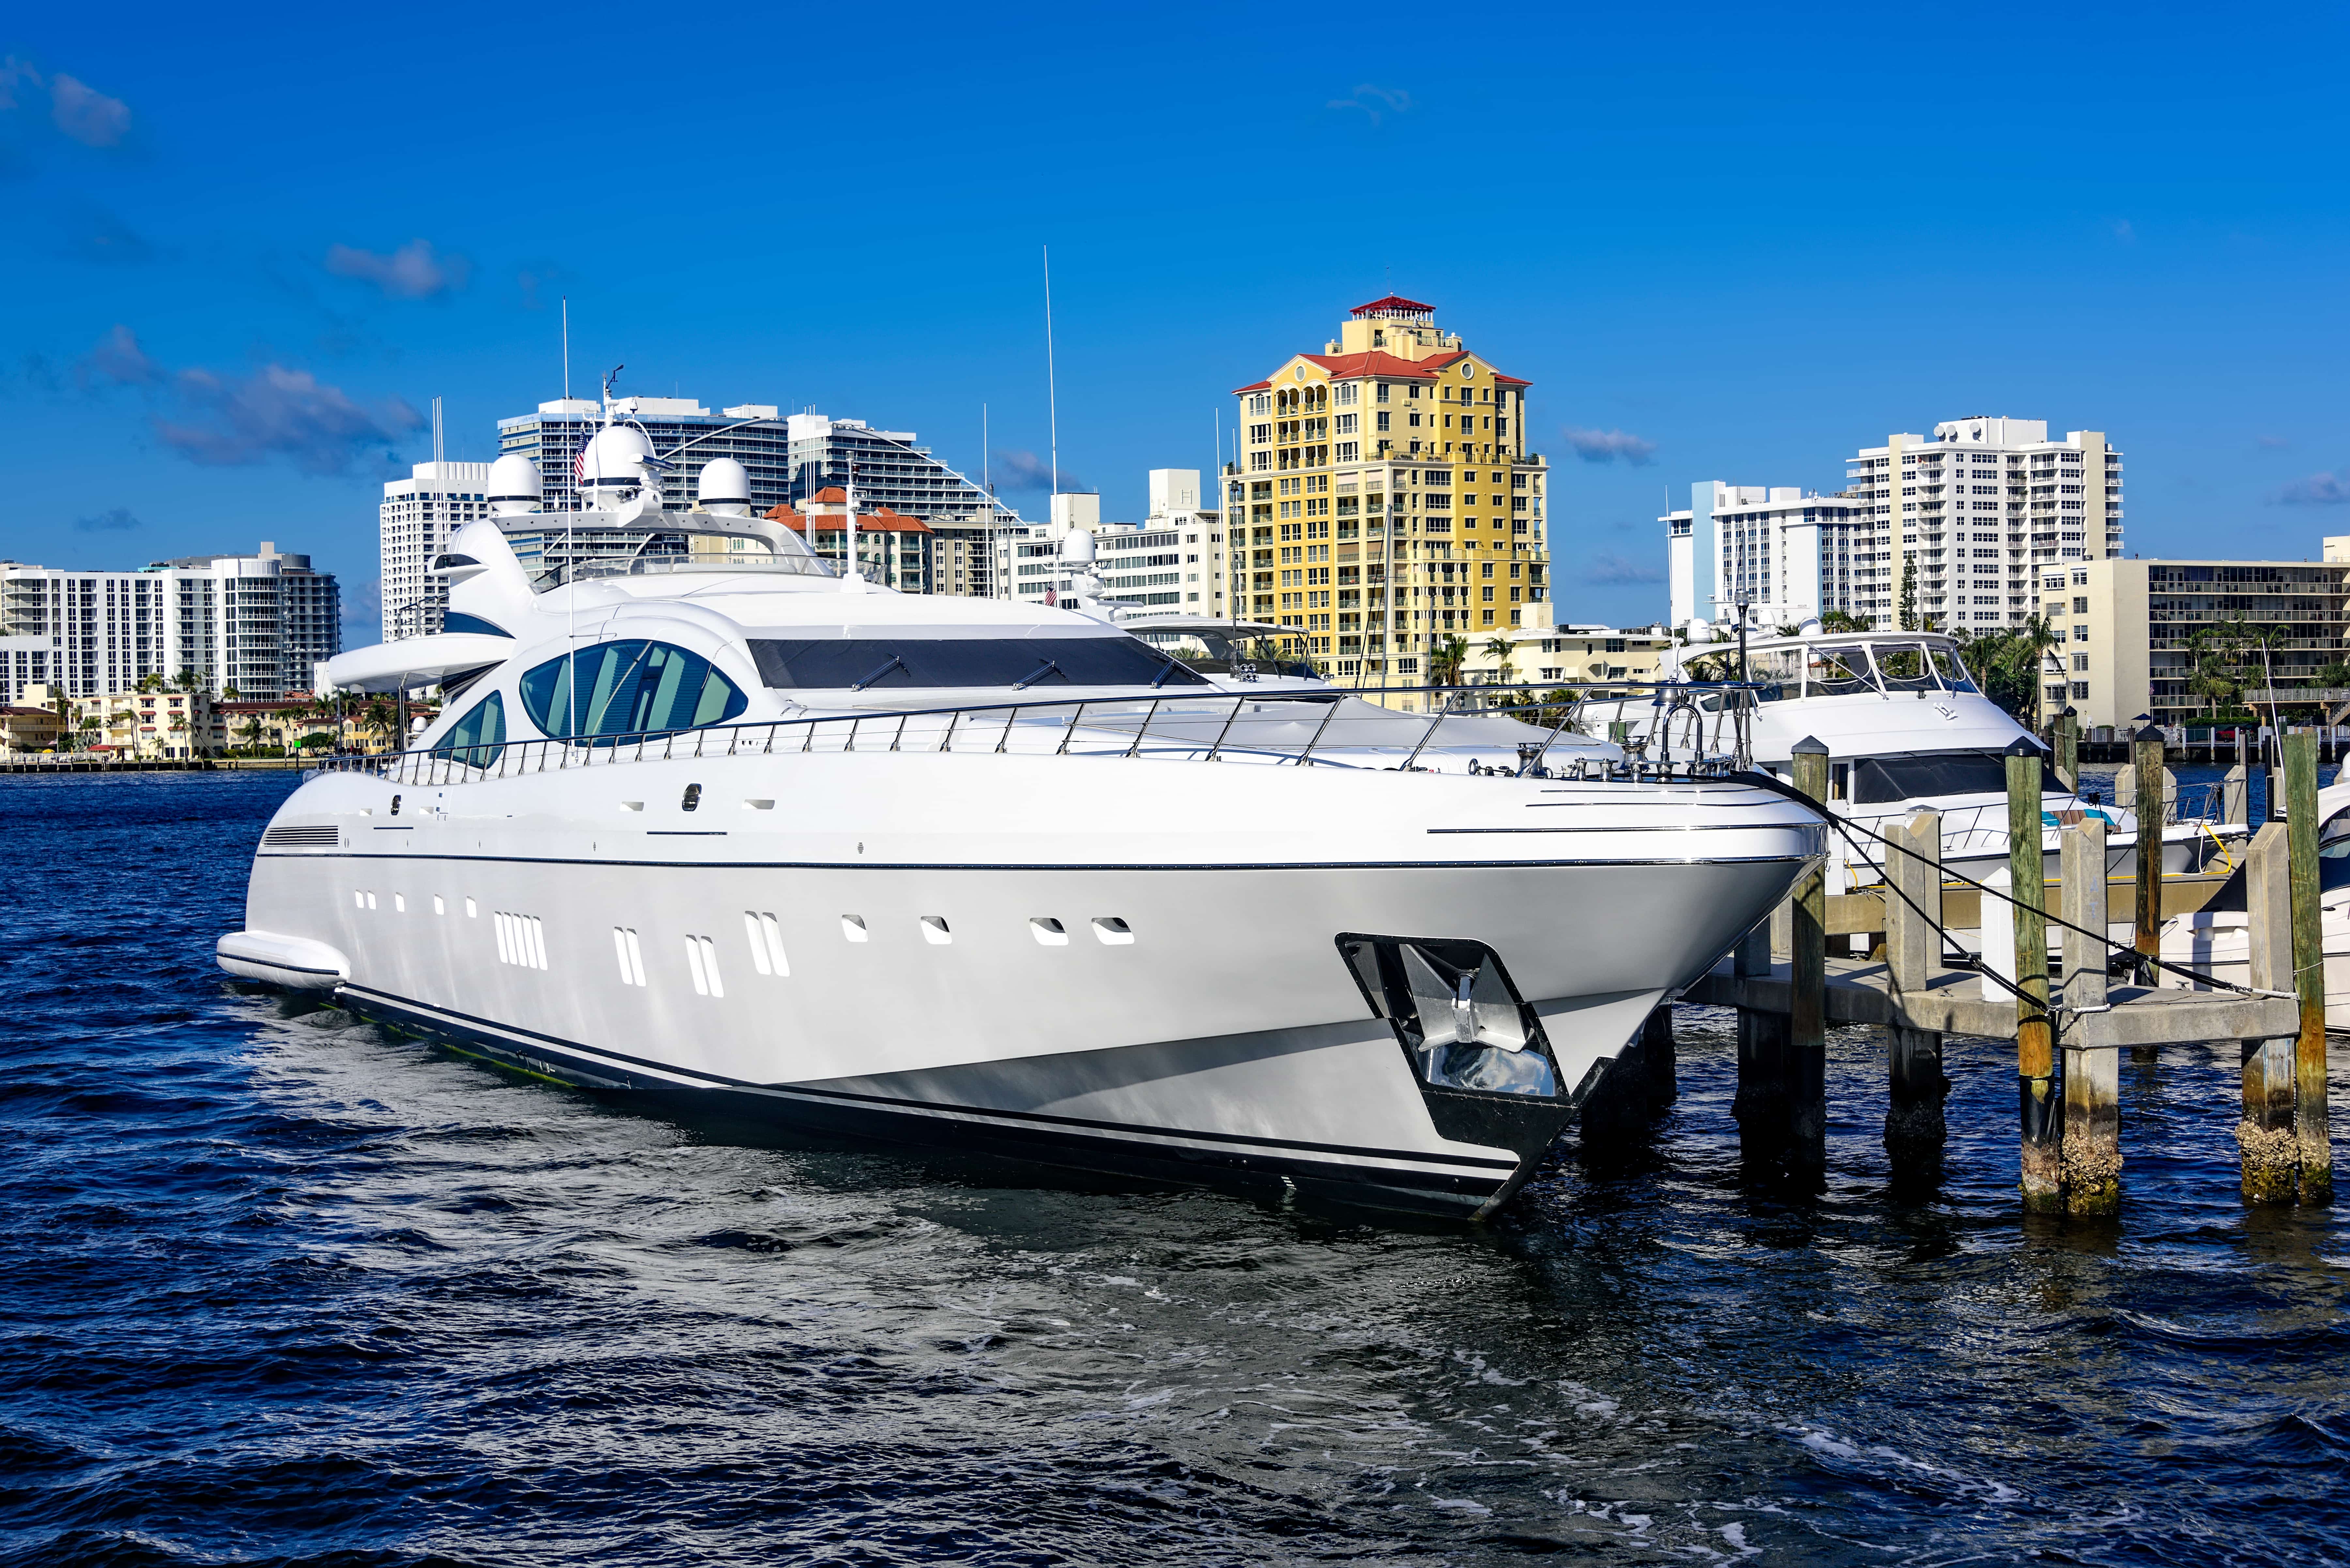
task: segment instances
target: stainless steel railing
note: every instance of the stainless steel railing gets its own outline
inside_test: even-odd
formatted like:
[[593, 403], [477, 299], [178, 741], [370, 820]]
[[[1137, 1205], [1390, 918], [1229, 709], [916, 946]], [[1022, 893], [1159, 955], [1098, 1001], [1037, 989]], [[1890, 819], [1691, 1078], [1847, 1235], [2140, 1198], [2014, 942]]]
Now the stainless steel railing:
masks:
[[[1172, 695], [957, 705], [915, 710], [818, 713], [702, 729], [455, 744], [375, 755], [322, 759], [318, 771], [365, 773], [414, 784], [448, 784], [642, 762], [728, 756], [871, 751], [1086, 756], [1280, 765], [1466, 772], [1489, 775], [1660, 780], [1718, 777], [1749, 767], [1752, 688], [1625, 681], [1586, 685], [1555, 701], [1536, 687], [1468, 686]], [[1617, 710], [1636, 692], [1648, 694], [1647, 723], [1610, 720], [1602, 734], [1582, 727], [1594, 702]], [[1415, 711], [1349, 704], [1348, 699], [1412, 699]], [[1593, 755], [1590, 741], [1612, 742], [1619, 755]], [[1690, 700], [1696, 691], [1721, 694], [1710, 711]], [[1551, 756], [1563, 742], [1572, 755], [1553, 765]]]

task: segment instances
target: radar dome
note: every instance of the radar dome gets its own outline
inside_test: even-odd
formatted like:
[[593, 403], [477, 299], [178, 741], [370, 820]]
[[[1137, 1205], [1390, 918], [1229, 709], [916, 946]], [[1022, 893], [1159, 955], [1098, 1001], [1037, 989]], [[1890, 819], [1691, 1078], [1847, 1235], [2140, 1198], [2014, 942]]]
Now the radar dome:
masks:
[[701, 510], [723, 515], [746, 516], [750, 514], [750, 487], [748, 471], [740, 462], [730, 458], [721, 457], [709, 461], [699, 472], [696, 500]]
[[543, 494], [542, 478], [534, 461], [519, 453], [507, 453], [492, 463], [485, 493], [494, 515], [526, 514], [538, 509]]
[[629, 488], [653, 488], [651, 444], [642, 431], [630, 427], [617, 425], [598, 430], [588, 441], [579, 458], [579, 487], [592, 497], [599, 491], [609, 493]]

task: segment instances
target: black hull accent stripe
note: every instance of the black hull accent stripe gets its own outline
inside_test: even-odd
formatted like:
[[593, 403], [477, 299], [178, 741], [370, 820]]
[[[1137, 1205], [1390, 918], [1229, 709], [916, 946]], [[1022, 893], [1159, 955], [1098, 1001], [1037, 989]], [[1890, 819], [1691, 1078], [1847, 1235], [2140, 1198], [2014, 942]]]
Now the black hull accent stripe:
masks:
[[[293, 853], [257, 852], [257, 858], [347, 858], [375, 863], [390, 860], [445, 861], [472, 864], [508, 864], [658, 868], [1023, 872], [1159, 872], [1421, 870], [1494, 868], [1569, 868], [1619, 867], [1632, 870], [1699, 865], [1802, 864], [1810, 857], [1794, 855], [1587, 859], [1441, 859], [1370, 862], [1164, 863], [949, 863], [873, 861], [836, 862], [777, 860], [660, 860], [596, 857], [536, 856], [421, 852], [328, 854], [315, 850]], [[1542, 831], [1538, 829], [1505, 829], [1511, 833]]]
[[446, 1017], [473, 1028], [524, 1037], [559, 1050], [734, 1090], [858, 1104], [933, 1116], [989, 1118], [1150, 1138], [1179, 1138], [1241, 1146], [1504, 1171], [1515, 1171], [1519, 1162], [1475, 1156], [1395, 1150], [1128, 1123], [849, 1092], [794, 1084], [764, 1084], [652, 1061], [408, 999], [353, 983], [339, 988], [420, 1017]]

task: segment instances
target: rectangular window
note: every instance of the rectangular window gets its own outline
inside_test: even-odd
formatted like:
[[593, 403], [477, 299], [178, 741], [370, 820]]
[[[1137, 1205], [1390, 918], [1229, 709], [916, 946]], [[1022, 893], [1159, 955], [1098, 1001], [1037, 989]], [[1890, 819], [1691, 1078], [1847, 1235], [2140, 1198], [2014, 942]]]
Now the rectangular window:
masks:
[[646, 984], [639, 940], [636, 930], [624, 928], [615, 928], [613, 933], [615, 940], [616, 960], [620, 983], [642, 988]]
[[688, 936], [684, 939], [691, 978], [697, 995], [720, 998], [723, 996], [713, 941], [708, 936]]

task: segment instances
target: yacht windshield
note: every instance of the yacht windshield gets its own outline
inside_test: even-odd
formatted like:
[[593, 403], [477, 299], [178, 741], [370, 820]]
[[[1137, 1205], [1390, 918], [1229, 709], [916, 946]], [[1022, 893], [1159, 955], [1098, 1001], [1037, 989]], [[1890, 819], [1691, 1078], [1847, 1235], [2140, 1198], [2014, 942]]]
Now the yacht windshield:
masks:
[[1936, 648], [1931, 650], [1932, 668], [1947, 688], [1954, 691], [1977, 692], [1978, 689], [1953, 649]]
[[1939, 689], [1924, 645], [1917, 642], [1871, 644], [1871, 651], [1885, 688], [1887, 691], [1930, 691]]
[[1811, 650], [1808, 665], [1808, 694], [1814, 696], [1873, 693], [1876, 689], [1868, 675], [1866, 659], [1863, 649], [1817, 649]]
[[1205, 685], [1203, 678], [1153, 647], [1128, 636], [1040, 639], [753, 639], [749, 646], [764, 684], [777, 690], [839, 690], [988, 687], [1027, 690], [1067, 686], [1174, 687]]

